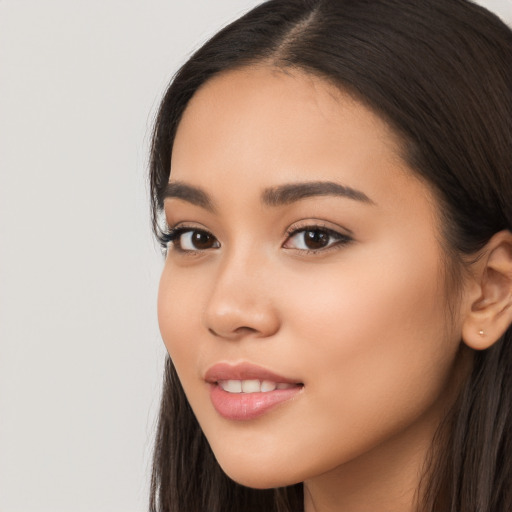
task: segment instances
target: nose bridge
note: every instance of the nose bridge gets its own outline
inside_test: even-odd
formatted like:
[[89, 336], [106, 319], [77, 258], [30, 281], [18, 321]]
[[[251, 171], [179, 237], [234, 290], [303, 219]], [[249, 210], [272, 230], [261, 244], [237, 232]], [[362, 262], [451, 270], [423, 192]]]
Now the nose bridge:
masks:
[[263, 251], [257, 249], [250, 243], [245, 243], [226, 251], [218, 265], [217, 278], [206, 306], [204, 318], [204, 322], [209, 331], [218, 336], [233, 339], [248, 333], [261, 337], [272, 335], [278, 328], [278, 320], [268, 283], [269, 262]]

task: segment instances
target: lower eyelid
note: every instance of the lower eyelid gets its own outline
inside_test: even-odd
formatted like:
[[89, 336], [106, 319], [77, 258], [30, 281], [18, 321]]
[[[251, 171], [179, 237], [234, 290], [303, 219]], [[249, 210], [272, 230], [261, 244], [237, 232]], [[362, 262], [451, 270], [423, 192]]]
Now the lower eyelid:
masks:
[[[284, 248], [289, 249], [294, 249], [305, 252], [319, 252], [344, 246], [353, 241], [353, 237], [323, 226], [305, 226], [305, 227], [292, 230], [287, 236], [287, 238], [283, 245]], [[326, 233], [331, 239], [327, 245], [317, 249], [287, 247], [286, 244], [296, 236], [308, 231], [320, 231]]]
[[[285, 241], [281, 247], [288, 249], [294, 249], [305, 253], [308, 252], [312, 253], [325, 251], [346, 245], [350, 243], [354, 240], [352, 236], [322, 225], [308, 225], [303, 227], [295, 228], [287, 233]], [[183, 253], [197, 253], [207, 251], [207, 250], [220, 248], [220, 243], [213, 233], [203, 228], [195, 226], [178, 225], [169, 228], [168, 232], [163, 234], [160, 240], [163, 247], [169, 249], [172, 245], [174, 249]], [[286, 246], [291, 239], [296, 236], [307, 231], [320, 231], [326, 233], [330, 238], [327, 246], [316, 249], [289, 247]], [[186, 234], [195, 231], [205, 233], [210, 236], [215, 240], [214, 247], [203, 249], [185, 249], [180, 246], [180, 237]]]
[[[212, 249], [216, 249], [220, 247], [220, 243], [216, 237], [209, 231], [205, 229], [191, 226], [192, 227], [184, 226], [179, 226], [175, 228], [171, 228], [170, 232], [167, 236], [169, 241], [167, 245], [172, 244], [174, 249], [182, 254], [195, 255], [208, 251]], [[207, 235], [212, 238], [213, 247], [205, 248], [183, 248], [180, 239], [185, 235], [194, 233], [195, 232], [199, 232]], [[189, 240], [192, 245], [194, 243]]]

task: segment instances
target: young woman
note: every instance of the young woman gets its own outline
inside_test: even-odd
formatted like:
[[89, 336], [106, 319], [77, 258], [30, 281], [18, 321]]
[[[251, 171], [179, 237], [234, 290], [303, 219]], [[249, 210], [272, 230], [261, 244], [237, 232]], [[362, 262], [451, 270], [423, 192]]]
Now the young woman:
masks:
[[270, 0], [221, 31], [192, 56], [175, 77], [160, 106], [152, 145], [151, 180], [155, 232], [167, 251], [157, 306], [162, 336], [169, 353], [154, 458], [150, 510], [181, 512], [328, 512], [506, 512], [512, 510], [512, 195], [512, 33], [497, 17], [466, 0]]

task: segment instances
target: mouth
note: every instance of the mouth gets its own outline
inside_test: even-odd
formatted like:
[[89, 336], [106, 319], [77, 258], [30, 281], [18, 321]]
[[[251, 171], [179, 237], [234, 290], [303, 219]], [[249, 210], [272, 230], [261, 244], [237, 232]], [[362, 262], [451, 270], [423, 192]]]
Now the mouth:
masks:
[[268, 393], [276, 390], [291, 389], [302, 384], [294, 384], [283, 382], [277, 382], [266, 380], [249, 379], [247, 380], [222, 380], [217, 382], [217, 385], [227, 392], [236, 394], [239, 393]]
[[222, 363], [213, 366], [206, 372], [205, 380], [209, 385], [211, 402], [217, 413], [225, 419], [236, 421], [244, 421], [253, 420], [266, 414], [278, 406], [282, 405], [297, 397], [304, 387], [303, 383], [295, 380], [280, 376], [266, 369], [247, 363], [232, 365]]

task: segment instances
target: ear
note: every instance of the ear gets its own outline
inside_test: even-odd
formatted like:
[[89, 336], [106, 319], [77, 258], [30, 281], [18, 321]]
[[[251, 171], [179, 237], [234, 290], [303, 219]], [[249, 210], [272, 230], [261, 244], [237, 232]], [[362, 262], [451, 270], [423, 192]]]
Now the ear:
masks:
[[476, 350], [487, 349], [500, 339], [512, 322], [512, 233], [506, 230], [494, 235], [482, 250], [479, 259], [473, 263], [473, 277], [470, 291], [469, 302], [462, 328], [462, 337], [465, 344]]

